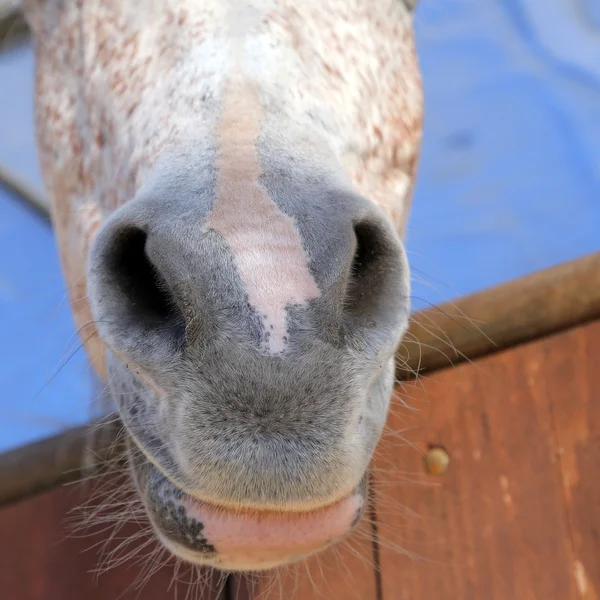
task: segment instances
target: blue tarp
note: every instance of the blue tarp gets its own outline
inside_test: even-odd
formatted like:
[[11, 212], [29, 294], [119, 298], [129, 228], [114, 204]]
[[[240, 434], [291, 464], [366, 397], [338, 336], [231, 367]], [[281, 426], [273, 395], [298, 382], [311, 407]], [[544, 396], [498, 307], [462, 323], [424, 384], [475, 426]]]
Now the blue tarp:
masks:
[[[600, 3], [596, 0], [422, 0], [416, 18], [418, 43], [426, 96], [426, 123], [422, 158], [407, 242], [414, 272], [414, 308], [448, 300], [600, 249]], [[0, 192], [0, 451], [45, 436], [87, 419], [92, 390], [83, 353], [74, 351], [78, 346], [68, 308], [51, 231], [13, 196]], [[33, 65], [29, 47], [0, 56], [0, 159], [40, 187], [33, 141], [32, 119]]]

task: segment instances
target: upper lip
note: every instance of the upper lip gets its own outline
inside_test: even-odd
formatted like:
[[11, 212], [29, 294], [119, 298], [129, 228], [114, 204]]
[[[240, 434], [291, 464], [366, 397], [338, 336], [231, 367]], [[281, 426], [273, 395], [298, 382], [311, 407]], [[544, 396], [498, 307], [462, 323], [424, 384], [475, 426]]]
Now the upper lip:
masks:
[[[205, 503], [212, 506], [216, 506], [226, 510], [240, 510], [240, 506], [239, 502], [224, 502], [220, 499], [215, 499], [203, 496], [177, 481], [161, 466], [159, 462], [146, 451], [143, 446], [130, 431], [129, 436], [131, 440], [141, 452], [144, 458], [151, 467], [156, 469], [174, 489], [196, 501]], [[351, 494], [358, 492], [365, 494], [367, 487], [369, 476], [369, 469], [366, 470], [358, 484], [351, 488], [344, 490], [323, 502], [318, 501], [313, 504], [302, 503], [298, 506], [277, 504], [270, 506], [263, 504], [253, 506], [250, 504], [244, 506], [244, 509], [255, 510], [258, 512], [281, 512], [300, 513], [327, 507], [332, 504]]]

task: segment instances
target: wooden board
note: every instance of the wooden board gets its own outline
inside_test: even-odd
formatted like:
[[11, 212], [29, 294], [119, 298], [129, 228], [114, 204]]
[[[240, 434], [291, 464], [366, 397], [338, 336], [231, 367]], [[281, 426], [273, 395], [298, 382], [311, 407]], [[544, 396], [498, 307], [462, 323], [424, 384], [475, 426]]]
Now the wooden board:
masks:
[[[383, 446], [387, 462], [417, 470], [428, 444], [444, 446], [452, 458], [447, 474], [428, 478], [439, 483], [437, 487], [392, 486], [387, 493], [394, 504], [409, 506], [419, 517], [403, 518], [390, 503], [379, 508], [383, 598], [418, 600], [493, 599], [545, 600], [596, 599], [600, 590], [600, 473], [593, 463], [600, 455], [600, 322], [487, 358], [475, 364], [441, 372], [426, 381], [418, 399], [427, 400], [428, 428], [412, 437], [421, 447], [421, 454], [401, 447]], [[394, 430], [403, 426], [404, 413], [395, 409], [389, 423]], [[385, 546], [399, 545], [420, 557], [412, 561]]]
[[[218, 583], [215, 578], [204, 586], [202, 595], [196, 595], [196, 589], [189, 589], [190, 574], [188, 566], [179, 570], [180, 583], [172, 585], [174, 570], [173, 563], [170, 559], [140, 588], [140, 581], [144, 577], [143, 564], [135, 562], [141, 557], [149, 556], [157, 546], [152, 543], [142, 548], [145, 538], [139, 541], [140, 551], [135, 558], [98, 576], [99, 552], [113, 528], [113, 523], [106, 523], [107, 531], [86, 537], [75, 536], [66, 524], [67, 517], [71, 511], [89, 498], [89, 494], [82, 495], [81, 483], [74, 486], [60, 487], [52, 491], [0, 510], [0, 597], [4, 600], [172, 600], [178, 598], [182, 600], [216, 600], [225, 596], [217, 594]], [[108, 552], [116, 549], [126, 535], [133, 536], [141, 529], [132, 523], [119, 531], [107, 548]], [[133, 545], [127, 545], [114, 555], [115, 560], [132, 550]], [[193, 582], [200, 581], [195, 576]]]
[[[581, 600], [600, 600], [600, 362], [600, 333], [572, 336], [572, 343], [566, 348], [561, 347], [561, 340], [557, 338], [546, 346], [545, 361], [545, 370], [554, 373], [554, 381], [559, 381], [562, 385], [554, 385], [550, 378], [539, 381], [540, 393], [548, 397], [553, 413], [553, 421], [556, 429], [557, 455], [563, 487], [565, 507], [569, 527], [572, 552], [572, 570]], [[565, 353], [569, 353], [569, 360], [565, 359]]]
[[[424, 378], [398, 391], [412, 411], [396, 401], [375, 462], [377, 530], [381, 588], [378, 594], [377, 585], [360, 593], [362, 600], [595, 600], [600, 599], [600, 331], [600, 321], [549, 338]], [[339, 600], [355, 597], [357, 587], [343, 566], [347, 560], [351, 572], [358, 561], [355, 555], [340, 548], [337, 559], [339, 564], [318, 595], [305, 583], [285, 582], [271, 591], [259, 588], [243, 598], [311, 600], [318, 597]], [[424, 459], [430, 446], [446, 448], [451, 460], [447, 473], [435, 476], [425, 472]], [[372, 550], [366, 549], [365, 560], [374, 561]]]

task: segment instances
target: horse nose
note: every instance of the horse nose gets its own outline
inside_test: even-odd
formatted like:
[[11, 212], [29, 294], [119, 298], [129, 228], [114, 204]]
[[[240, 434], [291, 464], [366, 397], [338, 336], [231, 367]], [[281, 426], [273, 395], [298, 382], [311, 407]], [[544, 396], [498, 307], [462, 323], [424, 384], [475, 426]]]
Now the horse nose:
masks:
[[[278, 312], [293, 308], [294, 302], [280, 306], [286, 298], [305, 297], [305, 277], [294, 283], [295, 271], [289, 269], [284, 255], [278, 259], [257, 231], [245, 237], [256, 242], [255, 247], [233, 248], [224, 236], [208, 227], [211, 205], [201, 198], [193, 203], [174, 199], [163, 203], [156, 193], [136, 198], [112, 214], [100, 229], [92, 246], [88, 264], [88, 297], [100, 335], [112, 350], [141, 364], [163, 366], [201, 331], [205, 340], [218, 329], [228, 330], [230, 339], [248, 332], [249, 337], [261, 337], [271, 318], [267, 313], [271, 302]], [[367, 200], [340, 195], [339, 209], [324, 212], [326, 222], [307, 220], [299, 229], [317, 294], [309, 293], [312, 308], [306, 313], [312, 327], [335, 343], [375, 333], [385, 341], [391, 336], [396, 337], [408, 314], [408, 267], [403, 247], [389, 220]], [[243, 276], [249, 258], [244, 255], [244, 265], [236, 252], [251, 254], [253, 267], [263, 274], [246, 283]], [[264, 312], [250, 305], [254, 296], [264, 300]], [[285, 295], [272, 282], [284, 283]], [[252, 294], [255, 283], [261, 292]], [[312, 230], [306, 229], [306, 223], [312, 224]]]

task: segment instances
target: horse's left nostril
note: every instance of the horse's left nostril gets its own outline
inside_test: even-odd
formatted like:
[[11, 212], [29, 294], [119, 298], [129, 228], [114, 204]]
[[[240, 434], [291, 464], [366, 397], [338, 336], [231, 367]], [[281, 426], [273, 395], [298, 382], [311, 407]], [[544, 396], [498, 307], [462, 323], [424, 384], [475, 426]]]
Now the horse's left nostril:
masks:
[[351, 268], [351, 275], [354, 280], [369, 276], [369, 273], [379, 260], [385, 257], [386, 251], [385, 245], [375, 224], [367, 221], [359, 223], [354, 226], [354, 231], [357, 243]]
[[345, 304], [347, 312], [362, 322], [379, 323], [391, 326], [399, 319], [404, 318], [407, 311], [408, 293], [406, 272], [407, 266], [401, 244], [395, 235], [383, 224], [374, 218], [355, 223], [354, 228], [356, 243], [346, 293]]

